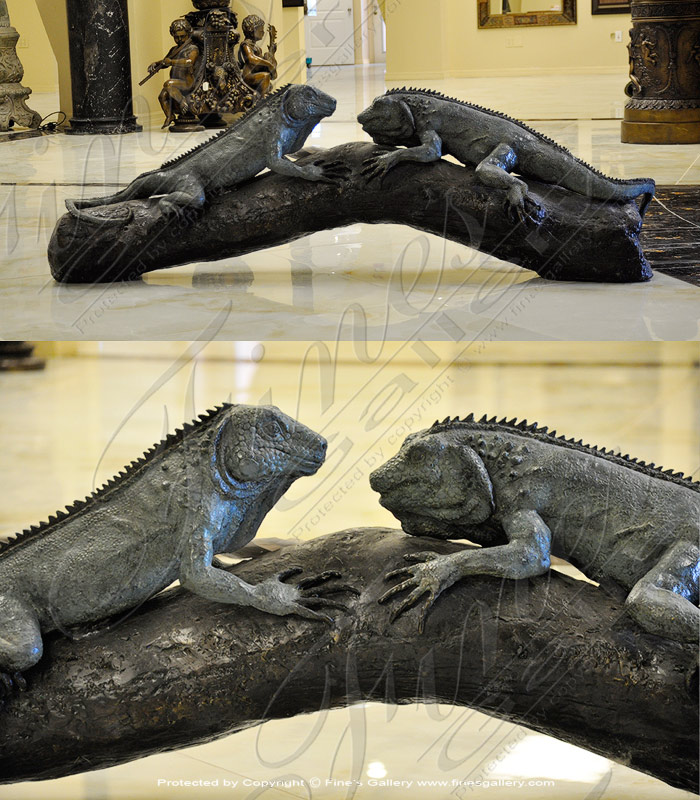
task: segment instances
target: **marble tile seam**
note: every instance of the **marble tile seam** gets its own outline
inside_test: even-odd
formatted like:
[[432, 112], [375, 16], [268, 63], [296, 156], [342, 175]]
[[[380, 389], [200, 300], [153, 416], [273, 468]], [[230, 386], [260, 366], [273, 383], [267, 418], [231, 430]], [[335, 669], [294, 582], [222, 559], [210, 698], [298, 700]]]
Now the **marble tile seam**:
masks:
[[118, 183], [116, 182], [61, 182], [57, 181], [43, 182], [0, 182], [0, 186], [33, 187], [49, 187], [53, 186], [60, 187], [125, 187], [129, 185], [129, 182]]

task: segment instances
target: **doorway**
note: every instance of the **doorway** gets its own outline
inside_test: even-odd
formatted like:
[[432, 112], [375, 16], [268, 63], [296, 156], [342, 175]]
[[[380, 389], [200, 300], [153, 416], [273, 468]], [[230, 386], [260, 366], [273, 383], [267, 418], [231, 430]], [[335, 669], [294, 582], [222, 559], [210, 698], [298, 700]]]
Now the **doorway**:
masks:
[[308, 12], [305, 18], [306, 48], [307, 58], [312, 59], [313, 66], [350, 65], [355, 63], [354, 29], [355, 24], [352, 0], [307, 0]]

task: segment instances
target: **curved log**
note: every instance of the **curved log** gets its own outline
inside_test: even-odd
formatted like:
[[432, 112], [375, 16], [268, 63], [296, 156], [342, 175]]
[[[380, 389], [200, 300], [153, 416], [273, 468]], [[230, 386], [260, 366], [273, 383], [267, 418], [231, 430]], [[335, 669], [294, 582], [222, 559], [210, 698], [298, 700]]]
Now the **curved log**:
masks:
[[359, 223], [386, 223], [403, 224], [447, 238], [537, 272], [541, 277], [554, 280], [613, 282], [647, 281], [653, 276], [638, 240], [642, 222], [635, 203], [607, 203], [586, 198], [556, 186], [529, 181], [531, 194], [548, 212], [541, 225], [528, 221], [515, 224], [507, 212], [503, 195], [478, 183], [474, 170], [444, 160], [430, 165], [405, 163], [392, 170], [381, 185], [375, 180], [368, 183], [361, 173], [365, 159], [384, 150], [371, 143], [348, 143], [329, 150], [300, 154], [299, 164], [316, 160], [341, 161], [349, 170], [349, 178], [339, 186], [315, 183], [268, 172], [209, 201], [202, 213], [191, 212], [178, 219], [164, 220], [158, 213], [156, 200], [135, 201], [91, 210], [97, 215], [128, 216], [126, 205], [133, 210], [133, 218], [120, 226], [101, 226], [65, 215], [57, 223], [48, 250], [52, 274], [58, 282], [91, 283], [133, 280], [146, 272], [199, 261], [220, 260], [289, 242], [314, 232]]
[[208, 601], [179, 589], [162, 594], [114, 629], [75, 642], [59, 635], [47, 637], [45, 657], [27, 676], [29, 690], [10, 699], [0, 714], [0, 783], [59, 777], [207, 741], [268, 720], [371, 700], [390, 703], [439, 702], [467, 706], [559, 738], [648, 773], [680, 788], [695, 790], [698, 776], [698, 713], [686, 676], [697, 659], [692, 647], [645, 634], [600, 588], [557, 574], [516, 582], [484, 577], [463, 581], [445, 593], [430, 613], [424, 634], [418, 634], [415, 614], [408, 613], [392, 624], [389, 606], [375, 602], [386, 587], [384, 573], [403, 563], [403, 554], [425, 549], [447, 553], [461, 549], [458, 544], [410, 537], [388, 529], [347, 530], [236, 565], [235, 573], [254, 583], [299, 563], [308, 574], [331, 568], [343, 572], [343, 579], [363, 590], [360, 597], [350, 596], [351, 613], [338, 617], [334, 628], [299, 618], [283, 618]]

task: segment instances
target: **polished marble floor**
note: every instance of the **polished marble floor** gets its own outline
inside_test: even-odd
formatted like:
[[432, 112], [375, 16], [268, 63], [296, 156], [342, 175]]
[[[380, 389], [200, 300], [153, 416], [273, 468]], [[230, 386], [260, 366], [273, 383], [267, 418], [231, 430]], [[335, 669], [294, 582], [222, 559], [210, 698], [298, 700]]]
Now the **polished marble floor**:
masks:
[[[194, 264], [149, 274], [136, 283], [93, 287], [56, 285], [49, 276], [46, 253], [49, 237], [68, 197], [106, 194], [208, 136], [163, 134], [154, 123], [140, 134], [118, 137], [71, 137], [59, 135], [3, 144], [0, 192], [0, 337], [28, 339], [246, 339], [252, 336], [288, 339], [353, 339], [365, 332], [372, 339], [607, 340], [697, 340], [699, 288], [659, 273], [649, 284], [619, 285], [551, 283], [526, 270], [404, 227], [360, 225], [316, 234], [297, 242], [236, 259]], [[605, 172], [625, 178], [652, 175], [660, 184], [700, 184], [700, 146], [625, 146], [618, 141], [624, 74], [467, 79], [422, 82], [428, 87], [494, 107], [527, 120]], [[381, 66], [317, 69], [310, 79], [340, 101], [334, 117], [318, 126], [309, 143], [322, 147], [365, 138], [355, 116], [387, 87]], [[36, 95], [34, 105], [46, 114], [55, 107], [55, 97]]]
[[[473, 412], [525, 417], [577, 437], [700, 477], [700, 346], [695, 343], [518, 344], [484, 343], [475, 348], [445, 342], [356, 344], [261, 342], [218, 343], [109, 343], [45, 346], [47, 370], [36, 373], [0, 373], [0, 481], [4, 489], [0, 511], [0, 536], [7, 535], [91, 490], [173, 427], [223, 400], [248, 403], [273, 402], [331, 440], [327, 464], [317, 475], [298, 482], [265, 520], [259, 536], [306, 539], [352, 526], [394, 525], [392, 516], [379, 506], [366, 480], [369, 469], [395, 453], [407, 431], [424, 428], [435, 419]], [[0, 787], [1, 800], [142, 800], [209, 797], [332, 800], [346, 798], [531, 798], [537, 800], [678, 800], [692, 796], [590, 753], [472, 711], [444, 706], [387, 707], [374, 704], [275, 722], [208, 744], [58, 781]], [[169, 787], [157, 781], [218, 780], [219, 787]], [[385, 788], [369, 782], [386, 780], [415, 781], [410, 788]], [[255, 782], [284, 780], [300, 783], [264, 791]], [[328, 505], [329, 493], [343, 481], [352, 486]], [[361, 781], [355, 794], [329, 781]], [[452, 780], [483, 782], [455, 792]], [[524, 781], [517, 790], [503, 781]], [[418, 781], [448, 782], [418, 786]], [[50, 357], [72, 351], [73, 357]]]

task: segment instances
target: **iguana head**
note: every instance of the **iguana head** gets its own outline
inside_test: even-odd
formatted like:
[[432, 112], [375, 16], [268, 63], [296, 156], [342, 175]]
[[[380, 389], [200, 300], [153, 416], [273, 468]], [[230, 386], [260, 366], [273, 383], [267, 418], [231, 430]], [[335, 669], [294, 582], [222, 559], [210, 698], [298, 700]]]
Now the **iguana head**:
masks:
[[282, 482], [286, 488], [297, 478], [315, 473], [324, 462], [327, 444], [325, 439], [310, 429], [286, 415], [274, 406], [252, 406], [236, 405], [230, 407], [215, 436], [213, 458], [215, 472], [223, 487], [233, 489], [252, 484], [256, 485]]
[[370, 486], [381, 495], [380, 503], [389, 510], [401, 521], [403, 529], [409, 534], [446, 538], [459, 537], [461, 528], [486, 522], [495, 510], [493, 488], [486, 467], [477, 453], [466, 444], [460, 432], [445, 432], [433, 433], [426, 431], [408, 436], [398, 454], [370, 475]]
[[284, 100], [284, 112], [291, 123], [316, 124], [322, 119], [331, 115], [336, 111], [337, 103], [334, 98], [311, 85], [304, 84], [302, 85], [292, 85], [288, 90]]
[[415, 121], [412, 113], [407, 103], [398, 97], [388, 96], [382, 96], [374, 100], [371, 106], [361, 113], [358, 117], [358, 121], [362, 126], [364, 131], [370, 135], [377, 144], [393, 146], [402, 145], [411, 145], [415, 143]]

